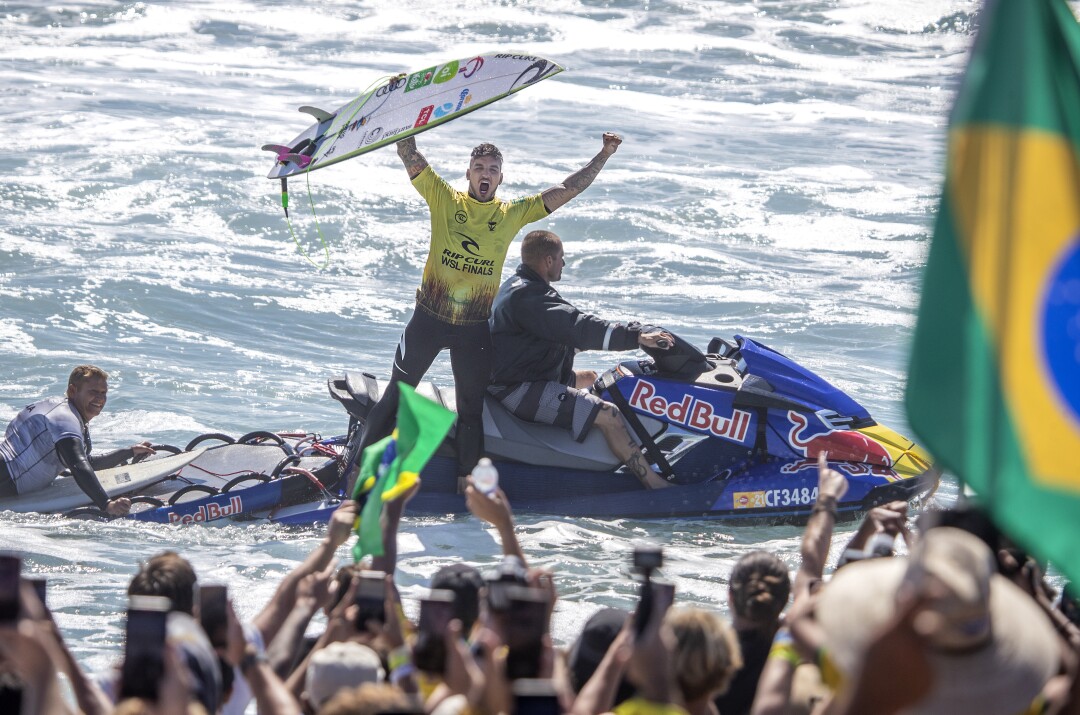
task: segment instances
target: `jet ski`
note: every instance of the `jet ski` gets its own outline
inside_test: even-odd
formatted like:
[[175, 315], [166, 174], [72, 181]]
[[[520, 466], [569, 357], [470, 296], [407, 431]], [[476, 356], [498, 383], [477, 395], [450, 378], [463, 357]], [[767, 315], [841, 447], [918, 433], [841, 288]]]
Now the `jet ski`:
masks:
[[[941, 474], [922, 447], [877, 422], [858, 402], [811, 371], [758, 341], [738, 335], [731, 341], [714, 337], [705, 353], [676, 335], [670, 350], [646, 349], [647, 359], [622, 361], [599, 376], [591, 391], [617, 406], [648, 458], [673, 487], [647, 491], [609, 449], [599, 430], [593, 429], [582, 443], [574, 441], [565, 429], [520, 420], [489, 395], [484, 412], [485, 450], [499, 471], [499, 483], [517, 512], [600, 518], [718, 518], [733, 523], [804, 523], [817, 497], [819, 453], [848, 478], [849, 489], [838, 506], [839, 520], [850, 520], [881, 503], [925, 497], [936, 489]], [[450, 438], [422, 472], [422, 487], [406, 508], [410, 514], [452, 514], [466, 511]], [[330, 393], [350, 414], [349, 445], [357, 445], [367, 416], [384, 387], [372, 374], [351, 372], [328, 382]], [[270, 520], [294, 525], [326, 519], [334, 503], [298, 505], [277, 510]], [[418, 386], [418, 392], [454, 410], [454, 391], [428, 382]], [[356, 459], [355, 449], [347, 451], [346, 460]]]
[[[648, 358], [621, 362], [599, 375], [591, 391], [617, 406], [647, 457], [672, 486], [648, 491], [622, 465], [595, 428], [579, 444], [562, 428], [522, 421], [488, 396], [483, 417], [486, 452], [499, 471], [499, 483], [517, 512], [598, 518], [717, 518], [733, 524], [804, 523], [817, 497], [817, 457], [824, 452], [831, 467], [845, 474], [850, 487], [838, 506], [838, 519], [851, 520], [870, 508], [890, 501], [922, 498], [936, 490], [940, 474], [922, 447], [875, 421], [862, 405], [817, 375], [762, 343], [737, 335], [732, 342], [714, 337], [705, 353], [676, 335], [669, 350], [646, 349]], [[329, 393], [349, 414], [348, 433], [323, 440], [319, 435], [253, 432], [236, 439], [220, 434], [199, 435], [183, 449], [157, 444], [162, 454], [200, 452], [181, 468], [133, 496], [132, 520], [183, 525], [203, 524], [220, 520], [265, 519], [273, 523], [301, 525], [324, 522], [344, 497], [343, 476], [356, 454], [368, 414], [385, 388], [372, 373], [350, 372], [328, 380]], [[414, 515], [448, 515], [467, 511], [457, 477], [452, 433], [422, 472], [422, 488], [408, 503], [407, 512]], [[454, 411], [454, 390], [424, 381], [417, 391]], [[82, 507], [68, 515], [102, 519], [96, 507]]]

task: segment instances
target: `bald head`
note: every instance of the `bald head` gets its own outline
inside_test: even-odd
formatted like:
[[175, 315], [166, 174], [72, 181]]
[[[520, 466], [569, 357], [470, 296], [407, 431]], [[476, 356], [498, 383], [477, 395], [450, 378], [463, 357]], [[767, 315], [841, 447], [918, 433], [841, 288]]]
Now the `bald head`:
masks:
[[535, 270], [537, 264], [547, 257], [553, 257], [562, 249], [562, 243], [560, 238], [552, 232], [544, 230], [533, 230], [524, 237], [521, 248], [522, 262]]
[[542, 230], [536, 230], [527, 234], [523, 240], [521, 250], [522, 262], [550, 283], [561, 279], [562, 268], [565, 264], [561, 239], [553, 232]]

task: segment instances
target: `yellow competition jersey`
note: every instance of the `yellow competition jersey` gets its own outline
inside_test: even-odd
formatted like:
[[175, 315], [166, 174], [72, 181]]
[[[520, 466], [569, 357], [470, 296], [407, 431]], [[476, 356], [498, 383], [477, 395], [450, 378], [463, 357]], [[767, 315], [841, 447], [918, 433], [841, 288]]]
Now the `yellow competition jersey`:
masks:
[[480, 202], [451, 187], [429, 165], [411, 182], [428, 203], [431, 219], [431, 245], [421, 284], [417, 292], [417, 305], [445, 322], [457, 325], [475, 324], [487, 321], [493, 300], [501, 281], [501, 273], [509, 245], [522, 227], [549, 215], [540, 194], [509, 202], [494, 198], [487, 202]]

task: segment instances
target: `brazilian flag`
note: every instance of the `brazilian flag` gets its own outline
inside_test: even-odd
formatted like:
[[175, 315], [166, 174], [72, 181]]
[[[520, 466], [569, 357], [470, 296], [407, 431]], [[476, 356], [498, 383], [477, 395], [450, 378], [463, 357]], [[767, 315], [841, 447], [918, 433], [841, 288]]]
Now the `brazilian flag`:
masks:
[[933, 456], [975, 490], [1000, 526], [1037, 555], [1053, 560], [1074, 582], [1080, 577], [1080, 422], [1080, 98], [1080, 29], [1065, 0], [999, 0], [986, 4], [979, 18], [980, 30], [950, 122], [944, 187], [925, 273], [906, 398], [909, 421]]
[[397, 426], [393, 434], [367, 447], [362, 456], [360, 470], [354, 491], [354, 498], [367, 497], [356, 523], [356, 532], [359, 538], [353, 549], [354, 558], [357, 562], [365, 555], [382, 556], [384, 552], [380, 519], [384, 504], [399, 498], [418, 482], [420, 472], [445, 438], [456, 418], [455, 414], [432, 401], [419, 395], [409, 385], [401, 384]]

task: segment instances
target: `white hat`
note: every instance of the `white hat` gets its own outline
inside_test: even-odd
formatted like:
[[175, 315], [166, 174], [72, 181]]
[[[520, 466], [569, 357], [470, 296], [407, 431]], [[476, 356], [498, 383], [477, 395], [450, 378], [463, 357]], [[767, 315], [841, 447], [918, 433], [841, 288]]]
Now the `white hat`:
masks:
[[947, 526], [928, 530], [907, 558], [875, 559], [845, 565], [822, 590], [814, 612], [825, 633], [826, 651], [846, 677], [856, 677], [869, 642], [879, 633], [895, 613], [897, 592], [904, 586], [932, 596], [926, 610], [916, 616], [919, 625], [933, 625], [928, 652], [935, 682], [926, 698], [907, 712], [922, 715], [947, 715], [963, 712], [985, 715], [1014, 715], [1025, 710], [1059, 668], [1059, 642], [1046, 614], [1024, 591], [995, 572], [993, 553], [980, 539], [965, 531]]
[[312, 704], [317, 708], [336, 694], [339, 690], [364, 684], [381, 682], [385, 675], [378, 654], [368, 646], [353, 642], [335, 642], [316, 652], [312, 655], [306, 675], [306, 693]]

